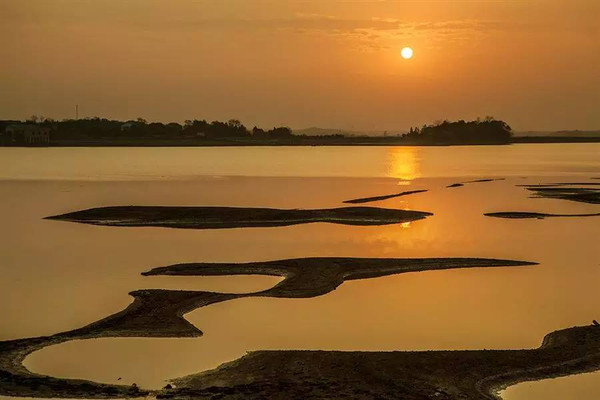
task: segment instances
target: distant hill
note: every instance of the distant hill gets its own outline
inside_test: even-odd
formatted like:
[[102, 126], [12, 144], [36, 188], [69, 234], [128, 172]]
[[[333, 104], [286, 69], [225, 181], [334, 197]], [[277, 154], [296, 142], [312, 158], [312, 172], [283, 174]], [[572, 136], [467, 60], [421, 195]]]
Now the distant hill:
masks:
[[337, 135], [339, 134], [346, 135], [350, 132], [339, 129], [333, 129], [314, 127], [308, 127], [310, 128], [298, 129], [292, 129], [293, 134], [298, 135], [316, 136], [333, 135]]
[[[362, 131], [357, 131], [345, 129], [322, 128], [316, 127], [308, 127], [310, 128], [296, 129], [292, 129], [293, 134], [297, 135], [316, 136], [338, 135], [351, 136], [363, 137], [368, 136], [384, 136], [385, 132], [380, 130]], [[387, 132], [390, 136], [398, 134], [400, 132]]]

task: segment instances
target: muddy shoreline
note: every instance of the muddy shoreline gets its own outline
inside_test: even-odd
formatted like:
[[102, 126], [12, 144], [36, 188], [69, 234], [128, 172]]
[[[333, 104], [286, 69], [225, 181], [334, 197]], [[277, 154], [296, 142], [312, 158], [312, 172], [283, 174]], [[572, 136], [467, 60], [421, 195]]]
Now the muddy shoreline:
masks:
[[210, 371], [173, 380], [178, 389], [158, 393], [158, 398], [185, 399], [189, 398], [228, 399], [309, 399], [340, 398], [371, 399], [375, 398], [413, 400], [432, 399], [499, 399], [497, 391], [520, 382], [600, 370], [600, 326], [585, 326], [556, 331], [546, 336], [541, 347], [530, 350], [495, 350], [391, 352], [289, 351], [257, 351]]

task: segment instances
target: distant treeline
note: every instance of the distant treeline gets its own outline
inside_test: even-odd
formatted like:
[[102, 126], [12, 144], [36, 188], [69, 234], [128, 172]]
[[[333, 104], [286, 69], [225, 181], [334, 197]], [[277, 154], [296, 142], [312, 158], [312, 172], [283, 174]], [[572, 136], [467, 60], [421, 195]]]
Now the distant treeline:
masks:
[[215, 143], [228, 142], [241, 144], [264, 143], [316, 144], [328, 142], [343, 144], [383, 144], [387, 143], [432, 145], [441, 144], [502, 144], [511, 142], [512, 133], [510, 127], [506, 122], [489, 117], [482, 120], [468, 121], [461, 120], [456, 122], [444, 121], [418, 128], [412, 128], [406, 133], [387, 133], [382, 136], [358, 136], [344, 135], [339, 133], [319, 136], [294, 135], [290, 128], [283, 126], [265, 130], [258, 127], [248, 128], [235, 118], [226, 122], [199, 120], [186, 120], [183, 124], [175, 123], [149, 122], [141, 118], [135, 120], [121, 121], [95, 117], [91, 118], [56, 120], [33, 116], [26, 121], [0, 121], [0, 135], [8, 125], [21, 123], [34, 124], [51, 128], [50, 142], [57, 144], [70, 144], [100, 142], [105, 144], [126, 142], [152, 145], [159, 142], [190, 144]]
[[425, 125], [421, 128], [411, 128], [403, 137], [408, 139], [412, 139], [418, 142], [429, 143], [465, 144], [482, 143], [510, 143], [512, 136], [512, 129], [506, 122], [492, 118], [494, 117], [487, 117], [483, 120], [468, 121], [460, 120], [455, 122], [445, 121], [430, 125]]
[[[141, 118], [135, 120], [121, 121], [97, 117], [80, 119], [55, 120], [34, 116], [21, 123], [35, 124], [50, 127], [52, 131], [52, 139], [105, 138], [153, 138], [172, 139], [193, 137], [197, 138], [204, 137], [210, 139], [233, 138], [283, 138], [293, 136], [290, 127], [277, 127], [267, 130], [255, 127], [251, 131], [238, 120], [232, 119], [226, 122], [217, 121], [209, 122], [205, 120], [186, 120], [183, 125], [175, 122], [168, 123], [154, 122], [148, 122]], [[17, 123], [21, 121], [5, 121], [4, 125]]]

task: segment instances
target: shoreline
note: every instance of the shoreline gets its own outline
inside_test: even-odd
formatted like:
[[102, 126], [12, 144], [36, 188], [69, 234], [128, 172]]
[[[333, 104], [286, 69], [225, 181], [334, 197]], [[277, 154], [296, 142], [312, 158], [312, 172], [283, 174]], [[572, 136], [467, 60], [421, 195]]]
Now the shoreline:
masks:
[[149, 138], [129, 139], [77, 139], [53, 140], [49, 145], [32, 146], [0, 144], [0, 147], [36, 148], [61, 147], [270, 147], [288, 146], [293, 147], [303, 147], [340, 146], [344, 147], [365, 146], [396, 146], [419, 147], [485, 146], [505, 146], [515, 144], [554, 144], [577, 143], [600, 143], [600, 137], [580, 137], [525, 136], [521, 137], [514, 137], [508, 142], [504, 143], [485, 142], [463, 143], [430, 143], [411, 141], [396, 137], [352, 137], [331, 139], [323, 138], [304, 138], [261, 140], [225, 139], [211, 140], [190, 138], [186, 139], [170, 140]]
[[[256, 351], [212, 370], [172, 380], [178, 387], [174, 389], [158, 393], [157, 398], [188, 399], [214, 395], [227, 399], [339, 398], [400, 398], [404, 400], [420, 400], [426, 398], [477, 400], [481, 399], [498, 400], [500, 390], [518, 383], [571, 375], [600, 370], [600, 327], [591, 325], [564, 329], [547, 334], [540, 347], [534, 349], [510, 350], [402, 351], [376, 352], [346, 351], [302, 351], [288, 350]], [[280, 381], [273, 382], [274, 373]]]

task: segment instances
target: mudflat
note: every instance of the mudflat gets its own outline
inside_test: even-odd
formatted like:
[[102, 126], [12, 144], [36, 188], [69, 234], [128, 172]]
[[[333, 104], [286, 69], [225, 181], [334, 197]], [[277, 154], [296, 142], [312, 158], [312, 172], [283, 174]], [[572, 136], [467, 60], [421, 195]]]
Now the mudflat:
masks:
[[394, 194], [370, 197], [353, 199], [344, 201], [344, 203], [355, 204], [365, 203], [370, 202], [379, 201], [399, 197], [420, 193], [426, 192], [429, 190], [413, 190], [409, 191], [406, 191]]
[[113, 206], [107, 207], [95, 208], [47, 217], [49, 219], [109, 226], [141, 227], [145, 226], [194, 229], [219, 229], [245, 227], [275, 227], [317, 222], [324, 222], [348, 225], [383, 225], [415, 221], [434, 215], [428, 212], [366, 207], [350, 207], [326, 209], [284, 209], [262, 208], [224, 207], [180, 207], [158, 206]]
[[483, 214], [486, 216], [499, 218], [514, 219], [539, 219], [559, 217], [587, 217], [600, 216], [600, 213], [573, 214], [555, 214], [547, 213], [531, 212], [513, 211], [508, 212], [493, 212]]
[[566, 185], [560, 184], [555, 184], [553, 185], [546, 185], [542, 186], [538, 185], [534, 186], [527, 186], [526, 189], [534, 193], [534, 197], [559, 199], [592, 204], [600, 204], [600, 189], [588, 186], [595, 186], [593, 185], [587, 185], [587, 187], [566, 187]]
[[524, 350], [427, 351], [413, 352], [351, 352], [329, 351], [262, 351], [252, 352], [238, 360], [225, 364], [214, 370], [174, 380], [176, 389], [162, 391], [157, 398], [251, 399], [395, 399], [412, 400], [435, 399], [499, 399], [497, 392], [510, 385], [525, 381], [568, 375], [600, 369], [600, 326], [583, 326], [557, 331], [547, 335], [538, 349]]
[[[145, 396], [150, 392], [136, 387], [100, 384], [88, 381], [56, 378], [32, 373], [21, 364], [27, 355], [48, 346], [72, 340], [108, 337], [201, 337], [203, 332], [183, 318], [184, 314], [205, 306], [234, 299], [253, 296], [268, 297], [302, 298], [322, 295], [330, 292], [347, 280], [362, 279], [401, 273], [456, 268], [532, 266], [534, 262], [476, 258], [461, 258], [387, 259], [331, 257], [327, 258], [307, 258], [248, 263], [203, 263], [179, 264], [152, 269], [143, 275], [205, 275], [265, 274], [284, 276], [284, 280], [270, 289], [254, 293], [226, 293], [151, 289], [134, 291], [129, 294], [135, 299], [128, 307], [121, 311], [83, 327], [49, 336], [14, 340], [0, 342], [0, 395], [36, 397], [97, 398]], [[228, 393], [236, 388], [228, 388], [216, 391]], [[272, 382], [284, 382], [278, 378]]]

